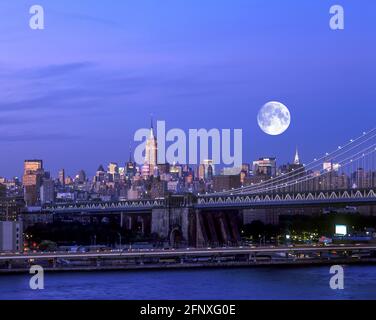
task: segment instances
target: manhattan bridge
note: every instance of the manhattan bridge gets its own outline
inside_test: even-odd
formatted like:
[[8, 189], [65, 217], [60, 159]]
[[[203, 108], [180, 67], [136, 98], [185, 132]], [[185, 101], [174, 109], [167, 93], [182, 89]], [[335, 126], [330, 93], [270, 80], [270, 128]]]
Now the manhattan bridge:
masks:
[[50, 214], [56, 219], [69, 219], [73, 217], [93, 220], [104, 217], [116, 219], [122, 227], [132, 230], [137, 226], [142, 232], [158, 234], [161, 238], [170, 239], [170, 242], [183, 241], [193, 246], [203, 243], [224, 243], [240, 241], [240, 225], [251, 222], [245, 218], [250, 216], [254, 219], [266, 219], [266, 223], [277, 223], [278, 216], [287, 212], [294, 214], [300, 210], [322, 210], [326, 208], [365, 208], [368, 214], [376, 215], [376, 128], [375, 128], [319, 156], [306, 164], [297, 166], [285, 173], [257, 183], [226, 191], [196, 196], [190, 194], [169, 196], [162, 198], [147, 200], [132, 200], [115, 202], [77, 203], [47, 205], [42, 208], [40, 213]]
[[234, 203], [265, 203], [271, 205], [285, 201], [289, 203], [295, 202], [306, 203], [314, 201], [327, 202], [362, 202], [373, 201], [376, 196], [376, 127], [354, 139], [330, 152], [324, 154], [310, 162], [290, 171], [256, 184], [200, 197], [198, 202], [201, 206], [210, 205], [224, 205]]

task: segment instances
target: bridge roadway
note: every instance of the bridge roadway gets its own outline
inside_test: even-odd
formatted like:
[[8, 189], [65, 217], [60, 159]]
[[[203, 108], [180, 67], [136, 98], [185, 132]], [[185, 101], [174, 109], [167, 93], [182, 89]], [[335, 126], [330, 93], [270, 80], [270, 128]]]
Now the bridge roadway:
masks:
[[249, 195], [245, 194], [229, 195], [224, 195], [220, 196], [212, 195], [199, 197], [195, 208], [201, 209], [212, 208], [235, 208], [239, 209], [252, 207], [250, 208], [293, 207], [299, 207], [332, 206], [341, 205], [339, 206], [349, 205], [376, 205], [376, 190], [372, 189], [354, 189], [352, 190], [333, 190], [313, 192], [305, 192], [273, 194], [254, 194]]
[[363, 244], [359, 245], [348, 245], [308, 246], [300, 246], [288, 247], [284, 246], [276, 247], [271, 246], [252, 247], [210, 248], [200, 249], [194, 248], [190, 249], [164, 250], [155, 250], [151, 249], [119, 251], [77, 253], [60, 253], [56, 252], [52, 253], [42, 253], [12, 254], [0, 253], [0, 261], [10, 261], [36, 259], [68, 259], [103, 258], [136, 258], [140, 257], [145, 258], [160, 257], [158, 258], [179, 257], [185, 257], [189, 256], [193, 257], [214, 256], [226, 256], [271, 253], [310, 253], [329, 252], [334, 251], [338, 252], [349, 251], [376, 251], [376, 244]]
[[282, 193], [280, 194], [267, 194], [207, 195], [203, 195], [196, 198], [183, 196], [174, 196], [150, 200], [134, 200], [106, 202], [62, 203], [63, 204], [46, 205], [41, 208], [39, 212], [61, 214], [68, 213], [88, 213], [92, 214], [99, 213], [146, 212], [150, 212], [154, 209], [179, 208], [192, 207], [190, 208], [205, 210], [226, 208], [231, 209], [286, 207], [344, 206], [371, 205], [376, 205], [376, 189], [354, 189], [350, 190], [333, 190], [314, 192]]

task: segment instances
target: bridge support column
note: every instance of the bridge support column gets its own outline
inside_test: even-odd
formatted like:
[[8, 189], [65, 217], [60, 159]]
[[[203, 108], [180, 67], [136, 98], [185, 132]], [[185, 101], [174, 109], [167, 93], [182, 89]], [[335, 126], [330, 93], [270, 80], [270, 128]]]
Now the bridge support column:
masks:
[[132, 217], [130, 216], [128, 216], [126, 217], [126, 221], [125, 225], [126, 224], [125, 226], [127, 230], [131, 231], [133, 227], [132, 221]]
[[256, 258], [257, 253], [250, 253], [248, 259], [248, 261], [256, 263], [255, 262], [257, 261]]
[[141, 230], [140, 230], [143, 235], [145, 232], [145, 223], [144, 218], [139, 216], [138, 218], [137, 216], [137, 224], [141, 224]]
[[200, 211], [196, 209], [195, 214], [195, 229], [196, 241], [195, 246], [198, 247], [204, 247], [207, 243], [208, 241], [204, 225], [203, 218]]
[[171, 234], [178, 230], [181, 234], [181, 241], [190, 243], [194, 245], [195, 239], [191, 236], [195, 234], [192, 229], [192, 223], [195, 223], [194, 214], [191, 208], [183, 207], [178, 208], [156, 208], [152, 210], [152, 215], [151, 232], [159, 235], [163, 239], [171, 241]]

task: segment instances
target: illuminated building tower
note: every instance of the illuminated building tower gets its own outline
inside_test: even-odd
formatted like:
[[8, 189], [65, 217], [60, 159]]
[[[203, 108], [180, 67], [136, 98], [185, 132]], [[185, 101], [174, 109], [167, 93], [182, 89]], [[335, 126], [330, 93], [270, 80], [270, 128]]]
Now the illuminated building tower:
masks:
[[198, 176], [199, 180], [205, 180], [205, 166], [204, 164], [200, 164], [198, 168]]
[[260, 159], [253, 162], [253, 171], [254, 175], [261, 175], [267, 177], [274, 177], [276, 174], [276, 158], [260, 158]]
[[146, 162], [145, 162], [141, 169], [141, 173], [144, 180], [145, 178], [145, 180], [149, 178], [150, 176], [150, 167], [148, 163]]
[[142, 168], [142, 176], [146, 179], [150, 177], [150, 176], [154, 174], [154, 170], [157, 165], [157, 153], [158, 149], [157, 140], [155, 136], [154, 137], [153, 123], [151, 123], [150, 135], [146, 142], [145, 155], [145, 159], [144, 164]]
[[105, 175], [106, 173], [102, 165], [100, 165], [96, 172], [96, 174], [94, 178], [94, 182], [103, 182], [105, 179]]
[[39, 170], [43, 170], [43, 161], [41, 160], [25, 160], [24, 165], [24, 174], [35, 172], [36, 172]]
[[117, 163], [111, 162], [108, 166], [107, 177], [108, 175], [108, 181], [111, 182], [117, 182], [120, 180], [119, 167]]
[[[205, 179], [210, 179], [209, 174], [211, 177], [215, 175], [215, 170], [214, 161], [210, 159], [205, 159], [207, 160], [203, 160], [204, 168], [205, 166]], [[209, 171], [210, 169], [210, 173]]]
[[240, 175], [240, 178], [241, 184], [244, 184], [245, 179], [249, 176], [251, 171], [251, 167], [250, 164], [249, 164], [245, 163], [247, 164], [242, 164]]
[[69, 176], [65, 178], [65, 185], [69, 186], [73, 184], [73, 180], [72, 177]]
[[24, 195], [24, 199], [28, 207], [29, 206], [36, 206], [40, 198], [40, 192], [39, 194], [42, 178], [44, 174], [43, 165], [43, 160], [26, 160], [24, 163], [24, 173], [23, 177]]
[[84, 184], [86, 181], [86, 174], [84, 170], [80, 170], [77, 174], [75, 180], [78, 184]]
[[129, 161], [126, 163], [125, 168], [125, 175], [127, 180], [131, 180], [136, 174], [137, 173], [136, 162], [135, 164], [132, 160], [132, 156], [130, 151]]
[[296, 165], [300, 165], [300, 160], [299, 156], [298, 149], [296, 149], [296, 153], [294, 159], [294, 164]]
[[215, 174], [215, 169], [213, 160], [207, 159], [206, 159], [199, 165], [198, 170], [198, 176], [199, 180], [205, 180], [203, 181], [212, 180], [212, 178]]
[[113, 174], [118, 173], [118, 164], [113, 162], [111, 162], [108, 166], [108, 172], [109, 174]]
[[169, 171], [171, 175], [174, 179], [178, 179], [182, 177], [182, 166], [178, 165], [180, 164], [172, 163], [174, 164], [170, 167], [170, 171]]
[[129, 159], [127, 163], [125, 165], [124, 174], [127, 181], [129, 181], [133, 179], [137, 172], [137, 167], [135, 162], [133, 161], [132, 156], [132, 149], [130, 144], [129, 149]]
[[63, 169], [61, 169], [58, 174], [59, 180], [59, 182], [61, 186], [65, 186], [65, 170]]

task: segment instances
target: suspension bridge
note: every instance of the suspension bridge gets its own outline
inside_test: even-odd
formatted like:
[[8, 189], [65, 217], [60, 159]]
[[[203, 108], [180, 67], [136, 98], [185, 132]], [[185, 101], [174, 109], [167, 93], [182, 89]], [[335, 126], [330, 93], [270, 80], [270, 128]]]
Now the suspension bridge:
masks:
[[309, 163], [292, 167], [289, 172], [277, 175], [259, 183], [217, 193], [201, 196], [198, 201], [199, 205], [237, 202], [250, 203], [271, 202], [275, 203], [297, 201], [301, 202], [324, 201], [368, 201], [375, 198], [376, 178], [376, 127], [341, 146], [314, 159]]
[[376, 213], [376, 128], [375, 128], [325, 153], [306, 164], [296, 164], [284, 172], [258, 183], [243, 186], [235, 189], [197, 196], [191, 195], [173, 195], [165, 198], [150, 200], [133, 200], [116, 202], [80, 203], [57, 204], [44, 206], [40, 213], [51, 214], [55, 217], [66, 219], [81, 219], [86, 222], [89, 217], [91, 223], [99, 219], [94, 216], [116, 218], [120, 225], [132, 230], [136, 227], [146, 233], [155, 233], [164, 238], [170, 238], [171, 243], [175, 243], [178, 239], [186, 241], [194, 246], [201, 242], [206, 243], [212, 241], [218, 243], [235, 242], [240, 240], [239, 227], [246, 220], [245, 215], [257, 215], [257, 220], [262, 215], [267, 216], [268, 223], [277, 223], [278, 218], [283, 210], [294, 210], [294, 208], [327, 208], [352, 206], [356, 208], [360, 207], [369, 209], [368, 215]]
[[122, 201], [118, 202], [61, 204], [44, 206], [43, 210], [56, 212], [93, 211], [127, 211], [148, 210], [172, 206], [177, 207], [193, 206], [198, 208], [211, 207], [215, 208], [219, 207], [270, 206], [276, 206], [324, 204], [333, 204], [337, 203], [350, 204], [372, 204], [376, 199], [376, 128], [366, 132], [329, 152], [325, 153], [307, 164], [303, 164], [292, 167], [290, 171], [270, 178], [262, 182], [230, 190], [198, 196], [196, 200], [188, 200], [184, 197], [178, 196], [172, 201], [168, 199]]

